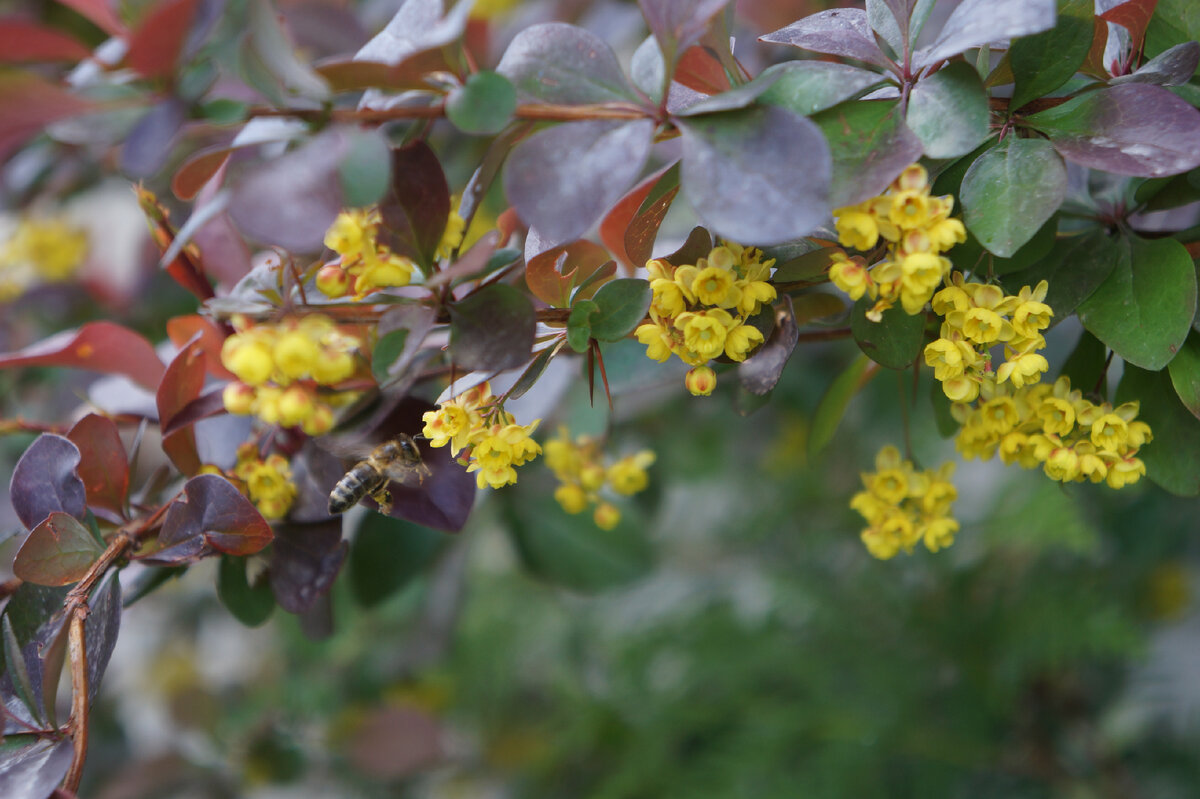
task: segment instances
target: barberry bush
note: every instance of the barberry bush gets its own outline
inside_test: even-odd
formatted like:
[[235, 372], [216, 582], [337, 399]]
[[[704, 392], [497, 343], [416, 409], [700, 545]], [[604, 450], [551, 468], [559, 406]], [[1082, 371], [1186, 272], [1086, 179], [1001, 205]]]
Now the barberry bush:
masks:
[[[64, 1], [0, 18], [0, 145], [6, 213], [0, 246], [5, 450], [11, 457], [10, 578], [2, 583], [0, 797], [73, 796], [84, 780], [96, 698], [130, 604], [167, 603], [175, 579], [207, 574], [228, 614], [252, 628], [281, 608], [312, 638], [335, 634], [335, 597], [364, 609], [407, 596], [404, 702], [344, 735], [353, 767], [382, 779], [405, 778], [447, 753], [433, 744], [442, 680], [487, 681], [481, 658], [518, 671], [517, 643], [540, 644], [497, 612], [517, 596], [486, 573], [496, 604], [462, 614], [465, 658], [431, 671], [452, 636], [465, 569], [460, 532], [502, 528], [522, 569], [546, 583], [584, 593], [648, 582], [666, 529], [713, 524], [804, 537], [808, 519], [837, 530], [804, 564], [791, 544], [746, 536], [796, 569], [794, 584], [812, 595], [767, 625], [777, 636], [739, 680], [791, 664], [781, 642], [828, 601], [809, 643], [862, 644], [831, 629], [863, 621], [854, 603], [885, 601], [931, 638], [920, 669], [941, 657], [969, 673], [968, 637], [921, 605], [952, 597], [976, 620], [1007, 586], [979, 564], [1025, 563], [994, 526], [1046, 531], [1046, 550], [1101, 551], [1038, 515], [1157, 502], [1164, 519], [1200, 492], [1200, 333], [1196, 332], [1200, 205], [1200, 21], [1185, 2], [1058, 0], [880, 0], [783, 19], [776, 4], [672, 0], [591, 6], [406, 0], [385, 20], [378, 8], [184, 0], [115, 5], [103, 0]], [[712, 722], [614, 712], [605, 752], [578, 743], [605, 737], [605, 720], [567, 714], [553, 722], [574, 735], [508, 755], [528, 765], [530, 791], [555, 793], [546, 762], [583, 765], [570, 791], [634, 797], [697, 782], [670, 772], [672, 758], [639, 752], [626, 725], [658, 725], [684, 758], [743, 720], [728, 685], [711, 698]], [[1118, 794], [1137, 781], [1090, 743], [1074, 762], [1051, 742], [1011, 769], [1014, 755], [968, 734], [929, 785], [962, 791], [991, 775]], [[974, 693], [980, 725], [1008, 718], [993, 706], [1043, 686], [1057, 702], [1078, 688], [1052, 669], [1057, 639], [1032, 632], [1039, 656], [1016, 661], [1001, 698]], [[1137, 625], [1111, 608], [1109, 623], [1071, 631], [1062, 658], [1133, 651]], [[915, 596], [850, 594], [813, 562], [837, 563], [855, 581], [910, 569], [928, 582]], [[813, 717], [777, 739], [798, 749], [829, 735], [901, 740], [857, 709], [845, 728]], [[748, 647], [744, 630], [698, 598], [696, 658]], [[299, 745], [272, 731], [249, 734], [259, 780], [293, 779]], [[1063, 578], [1092, 588], [1067, 601], [1026, 564], [1030, 614], [1105, 602], [1083, 566]], [[1173, 613], [1178, 575], [1144, 550], [1126, 554], [1157, 581], [1150, 615]], [[1006, 483], [1001, 469], [956, 486], [959, 461], [992, 461], [1040, 472], [1039, 482]], [[728, 508], [680, 513], [707, 473], [725, 488]], [[286, 645], [305, 668], [280, 684], [334, 690], [299, 642]], [[873, 795], [857, 780], [897, 773], [886, 756], [827, 795]], [[801, 717], [821, 678], [804, 674], [783, 681]], [[915, 687], [897, 690], [892, 725], [929, 698]], [[713, 763], [757, 747], [753, 735], [728, 735]], [[653, 663], [623, 663], [623, 675], [676, 668], [664, 649]], [[952, 748], [953, 734], [931, 728], [911, 749]], [[466, 690], [480, 704], [505, 713], [519, 700]], [[370, 660], [371, 642], [342, 638], [339, 652]], [[542, 689], [561, 702], [588, 692], [562, 683]], [[1023, 485], [1026, 496], [995, 505], [1003, 485]], [[361, 504], [334, 514], [331, 491]], [[755, 790], [787, 796], [782, 775]], [[933, 795], [916, 776], [903, 795]], [[510, 608], [555, 627], [542, 609]], [[765, 702], [754, 717], [783, 723]], [[792, 584], [769, 569], [773, 592]], [[572, 647], [547, 632], [563, 659]]]

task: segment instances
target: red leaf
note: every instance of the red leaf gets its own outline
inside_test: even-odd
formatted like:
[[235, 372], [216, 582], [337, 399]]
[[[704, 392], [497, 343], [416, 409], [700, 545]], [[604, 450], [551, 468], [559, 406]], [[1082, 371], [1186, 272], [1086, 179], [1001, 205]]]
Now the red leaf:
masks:
[[703, 46], [697, 45], [689, 48], [683, 55], [676, 69], [674, 80], [687, 87], [707, 95], [719, 94], [732, 88], [724, 69], [712, 52]]
[[108, 510], [121, 517], [129, 484], [128, 459], [116, 425], [111, 419], [90, 413], [74, 425], [66, 436], [80, 449], [81, 459], [77, 472], [85, 487], [88, 505]]
[[[182, 348], [166, 370], [156, 396], [160, 427], [164, 430], [169, 429], [173, 417], [199, 396], [205, 377], [205, 350], [198, 340]], [[162, 449], [184, 475], [195, 475], [202, 465], [197, 452], [193, 426], [188, 426], [163, 436]]]
[[192, 200], [203, 187], [224, 164], [235, 148], [220, 146], [198, 152], [189, 157], [178, 169], [172, 179], [171, 189], [180, 200]]
[[43, 522], [33, 529], [20, 548], [13, 563], [13, 573], [23, 580], [41, 585], [61, 586], [76, 582], [81, 578], [103, 550], [99, 543], [81, 523], [69, 514], [56, 511], [50, 514]]
[[1093, 17], [1094, 29], [1091, 47], [1083, 65], [1081, 66], [1080, 71], [1102, 80], [1108, 80], [1110, 74], [1104, 62], [1104, 53], [1106, 48], [1109, 26], [1099, 17]]
[[450, 69], [442, 48], [417, 52], [394, 65], [373, 61], [362, 61], [343, 58], [327, 61], [314, 67], [315, 71], [327, 80], [334, 92], [359, 91], [370, 88], [400, 91], [412, 89], [429, 89], [425, 78], [429, 73]]
[[532, 230], [527, 240], [527, 264], [525, 278], [530, 291], [537, 297], [551, 306], [564, 308], [570, 306], [571, 290], [601, 268], [611, 259], [605, 248], [586, 240], [579, 240], [566, 245], [558, 246], [532, 256], [528, 255], [531, 241], [536, 248], [536, 235]]
[[238, 379], [221, 364], [220, 353], [226, 335], [209, 319], [196, 315], [188, 315], [173, 318], [167, 321], [167, 333], [172, 343], [181, 348], [199, 335], [199, 344], [204, 351], [206, 371], [212, 376], [220, 379], [233, 380]]
[[42, 27], [34, 23], [18, 19], [0, 20], [0, 63], [12, 63], [50, 61], [67, 61], [76, 62], [89, 56], [89, 49], [71, 36], [56, 30]]
[[[194, 246], [184, 246], [165, 268], [168, 274], [180, 285], [202, 301], [214, 297], [214, 291], [206, 278], [201, 264], [197, 260]], [[175, 242], [176, 231], [169, 223], [169, 213], [152, 192], [139, 185], [135, 189], [140, 206], [151, 226], [151, 233], [161, 252], [165, 255]]]
[[118, 18], [107, 0], [58, 0], [61, 4], [71, 8], [107, 33], [113, 36], [124, 36], [126, 32], [125, 27]]
[[0, 368], [23, 366], [62, 366], [86, 369], [108, 374], [124, 375], [139, 385], [151, 391], [155, 391], [164, 372], [164, 367], [148, 340], [132, 330], [111, 322], [98, 321], [86, 324], [77, 330], [61, 332], [16, 352], [0, 355]]
[[1130, 32], [1134, 53], [1141, 51], [1147, 26], [1155, 10], [1158, 0], [1130, 0], [1112, 8], [1099, 16], [1103, 20], [1123, 26]]
[[92, 102], [30, 72], [13, 70], [0, 74], [0, 159], [5, 158], [9, 152], [43, 129], [48, 123], [88, 112], [97, 107]]
[[126, 60], [129, 66], [148, 78], [169, 76], [178, 64], [180, 53], [194, 17], [198, 0], [168, 0], [158, 6], [145, 18], [131, 37]]
[[[671, 166], [667, 166], [647, 177], [615, 205], [602, 220], [599, 229], [600, 237], [607, 247], [625, 266], [636, 268], [642, 266], [649, 257], [659, 227], [678, 189], [678, 172], [675, 176], [675, 187], [663, 195], [655, 204], [639, 217], [638, 213], [646, 199]], [[632, 226], [636, 218], [642, 222], [635, 230]]]

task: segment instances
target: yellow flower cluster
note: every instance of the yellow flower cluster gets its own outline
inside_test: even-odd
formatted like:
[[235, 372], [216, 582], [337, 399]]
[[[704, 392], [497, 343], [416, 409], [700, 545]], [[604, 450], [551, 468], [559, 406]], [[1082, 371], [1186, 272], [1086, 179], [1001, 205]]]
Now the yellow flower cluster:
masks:
[[354, 392], [321, 391], [320, 387], [334, 385], [352, 376], [358, 368], [354, 354], [361, 346], [360, 338], [341, 331], [327, 316], [312, 314], [298, 319], [288, 318], [277, 323], [248, 326], [244, 320], [233, 320], [238, 332], [226, 339], [221, 351], [222, 364], [239, 379], [225, 387], [223, 396], [225, 407], [231, 414], [255, 415], [266, 423], [300, 427], [310, 435], [322, 435], [333, 426], [333, 407], [354, 399]]
[[999, 286], [965, 282], [961, 272], [954, 272], [952, 283], [933, 297], [933, 311], [944, 317], [939, 338], [926, 346], [924, 353], [926, 364], [932, 367], [947, 397], [956, 402], [970, 403], [979, 396], [981, 384], [992, 377], [992, 360], [989, 350], [995, 345], [1004, 343], [1005, 361], [994, 373], [995, 383], [1010, 382], [1017, 388], [1038, 383], [1049, 367], [1047, 360], [1038, 352], [1046, 346], [1042, 331], [1049, 326], [1053, 311], [1044, 301], [1049, 286], [1044, 279], [1033, 289], [1025, 285], [1017, 295], [1006, 295]]
[[0, 245], [0, 303], [13, 300], [35, 285], [42, 282], [61, 282], [71, 277], [84, 261], [88, 251], [88, 240], [86, 232], [62, 219], [52, 218], [43, 219], [28, 217], [20, 220], [10, 238]]
[[600, 529], [610, 530], [620, 522], [620, 511], [611, 503], [601, 498], [600, 491], [606, 487], [617, 495], [630, 496], [648, 487], [649, 479], [646, 469], [657, 459], [653, 450], [643, 450], [605, 466], [600, 442], [587, 436], [581, 436], [572, 441], [566, 429], [560, 428], [558, 436], [545, 442], [546, 463], [561, 484], [555, 491], [555, 499], [567, 513], [578, 514], [594, 504], [593, 521]]
[[477, 486], [498, 488], [517, 482], [516, 469], [541, 454], [543, 448], [530, 438], [541, 420], [537, 420], [527, 425], [518, 425], [513, 417], [492, 396], [489, 383], [485, 382], [440, 405], [437, 410], [425, 412], [423, 434], [434, 448], [450, 444], [452, 454], [467, 465], [467, 471], [476, 473]]
[[662, 259], [652, 259], [646, 263], [653, 295], [650, 310], [650, 321], [638, 327], [635, 333], [638, 340], [647, 346], [647, 357], [664, 363], [673, 353], [692, 367], [704, 365], [711, 359], [724, 355], [734, 361], [743, 361], [763, 340], [762, 332], [745, 321], [777, 297], [776, 289], [768, 282], [773, 259], [763, 262], [761, 250], [723, 241], [694, 265], [675, 266]]
[[1017, 463], [1024, 468], [1041, 467], [1048, 477], [1063, 482], [1079, 481], [1104, 482], [1116, 489], [1137, 482], [1145, 473], [1145, 464], [1136, 456], [1140, 447], [1153, 439], [1149, 424], [1138, 420], [1139, 402], [1128, 402], [1114, 408], [1108, 403], [1096, 404], [1084, 398], [1079, 390], [1072, 390], [1069, 378], [1062, 376], [1052, 385], [1042, 383], [1011, 388], [986, 379], [978, 406], [957, 403], [951, 407], [954, 416], [963, 425], [956, 440], [958, 449], [967, 458], [991, 459], [998, 451], [1005, 464]]
[[869, 526], [860, 534], [871, 556], [888, 560], [902, 550], [910, 554], [917, 543], [923, 542], [929, 551], [936, 552], [952, 544], [960, 523], [950, 515], [950, 506], [957, 497], [957, 491], [950, 479], [956, 465], [949, 461], [936, 470], [917, 471], [911, 461], [902, 459], [900, 452], [894, 446], [884, 446], [876, 456], [876, 472], [861, 475], [865, 490], [858, 493], [851, 499], [850, 506], [865, 518]]
[[286, 515], [296, 497], [297, 489], [293, 482], [289, 461], [280, 454], [269, 455], [265, 460], [260, 458], [256, 446], [252, 443], [245, 443], [239, 447], [233, 473], [245, 486], [249, 499], [254, 502], [260, 513], [267, 519], [281, 519]]
[[928, 173], [918, 163], [906, 168], [883, 195], [871, 198], [857, 205], [840, 208], [833, 212], [840, 244], [865, 252], [874, 248], [881, 237], [888, 242], [887, 257], [869, 269], [864, 258], [837, 253], [828, 274], [834, 285], [857, 301], [865, 294], [877, 302], [866, 315], [873, 321], [879, 321], [883, 312], [899, 301], [908, 315], [920, 313], [951, 269], [951, 262], [940, 253], [966, 240], [966, 232], [961, 220], [949, 218], [955, 204], [952, 196], [933, 197], [929, 193]]
[[[316, 284], [320, 291], [331, 298], [340, 298], [353, 291], [354, 299], [360, 299], [383, 288], [409, 285], [416, 267], [411, 259], [391, 252], [387, 246], [378, 242], [378, 230], [382, 219], [377, 208], [346, 210], [339, 215], [324, 236], [325, 245], [340, 255], [339, 261], [322, 267], [317, 273]], [[435, 256], [440, 259], [448, 258], [451, 253], [462, 241], [465, 224], [463, 218], [452, 210]]]

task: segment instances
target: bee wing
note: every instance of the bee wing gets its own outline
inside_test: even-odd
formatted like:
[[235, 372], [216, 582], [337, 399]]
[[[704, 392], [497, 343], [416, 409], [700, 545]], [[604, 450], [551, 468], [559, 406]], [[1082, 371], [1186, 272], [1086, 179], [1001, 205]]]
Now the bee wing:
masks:
[[389, 480], [407, 485], [417, 485], [427, 476], [431, 473], [428, 467], [423, 463], [410, 463], [392, 462], [385, 467], [384, 473]]

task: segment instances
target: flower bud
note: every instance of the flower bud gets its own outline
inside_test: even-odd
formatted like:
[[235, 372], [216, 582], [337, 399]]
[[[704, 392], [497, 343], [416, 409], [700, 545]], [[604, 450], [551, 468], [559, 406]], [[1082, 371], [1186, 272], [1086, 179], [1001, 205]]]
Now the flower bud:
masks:
[[307, 420], [312, 414], [314, 410], [314, 399], [310, 389], [301, 384], [294, 384], [282, 392], [277, 403], [278, 417], [278, 423], [286, 427], [296, 426]]
[[296, 379], [312, 372], [320, 355], [319, 349], [313, 338], [299, 330], [294, 330], [281, 335], [274, 347], [273, 354], [276, 365], [286, 377]]
[[603, 466], [593, 463], [584, 466], [580, 472], [580, 482], [585, 490], [594, 492], [599, 490], [605, 483], [607, 479], [607, 473]]
[[620, 512], [615, 506], [607, 502], [601, 502], [595, 509], [593, 513], [593, 522], [600, 528], [604, 530], [611, 530], [616, 527], [619, 522], [621, 517]]
[[227, 340], [222, 352], [222, 364], [243, 382], [252, 386], [260, 385], [268, 380], [274, 367], [271, 351], [265, 344], [255, 341], [240, 341], [236, 335]]
[[305, 433], [311, 436], [323, 435], [333, 428], [334, 420], [333, 412], [329, 405], [318, 401], [313, 407], [311, 415], [302, 422], [302, 428]]
[[709, 396], [716, 386], [716, 374], [709, 366], [698, 366], [690, 370], [685, 377], [685, 385], [691, 394], [695, 396]]
[[256, 396], [255, 388], [241, 382], [232, 382], [224, 388], [222, 397], [225, 408], [229, 413], [237, 415], [249, 415], [252, 411]]
[[345, 296], [349, 290], [351, 281], [348, 273], [337, 264], [328, 264], [318, 271], [316, 277], [316, 284], [319, 290], [330, 298], [339, 298]]

